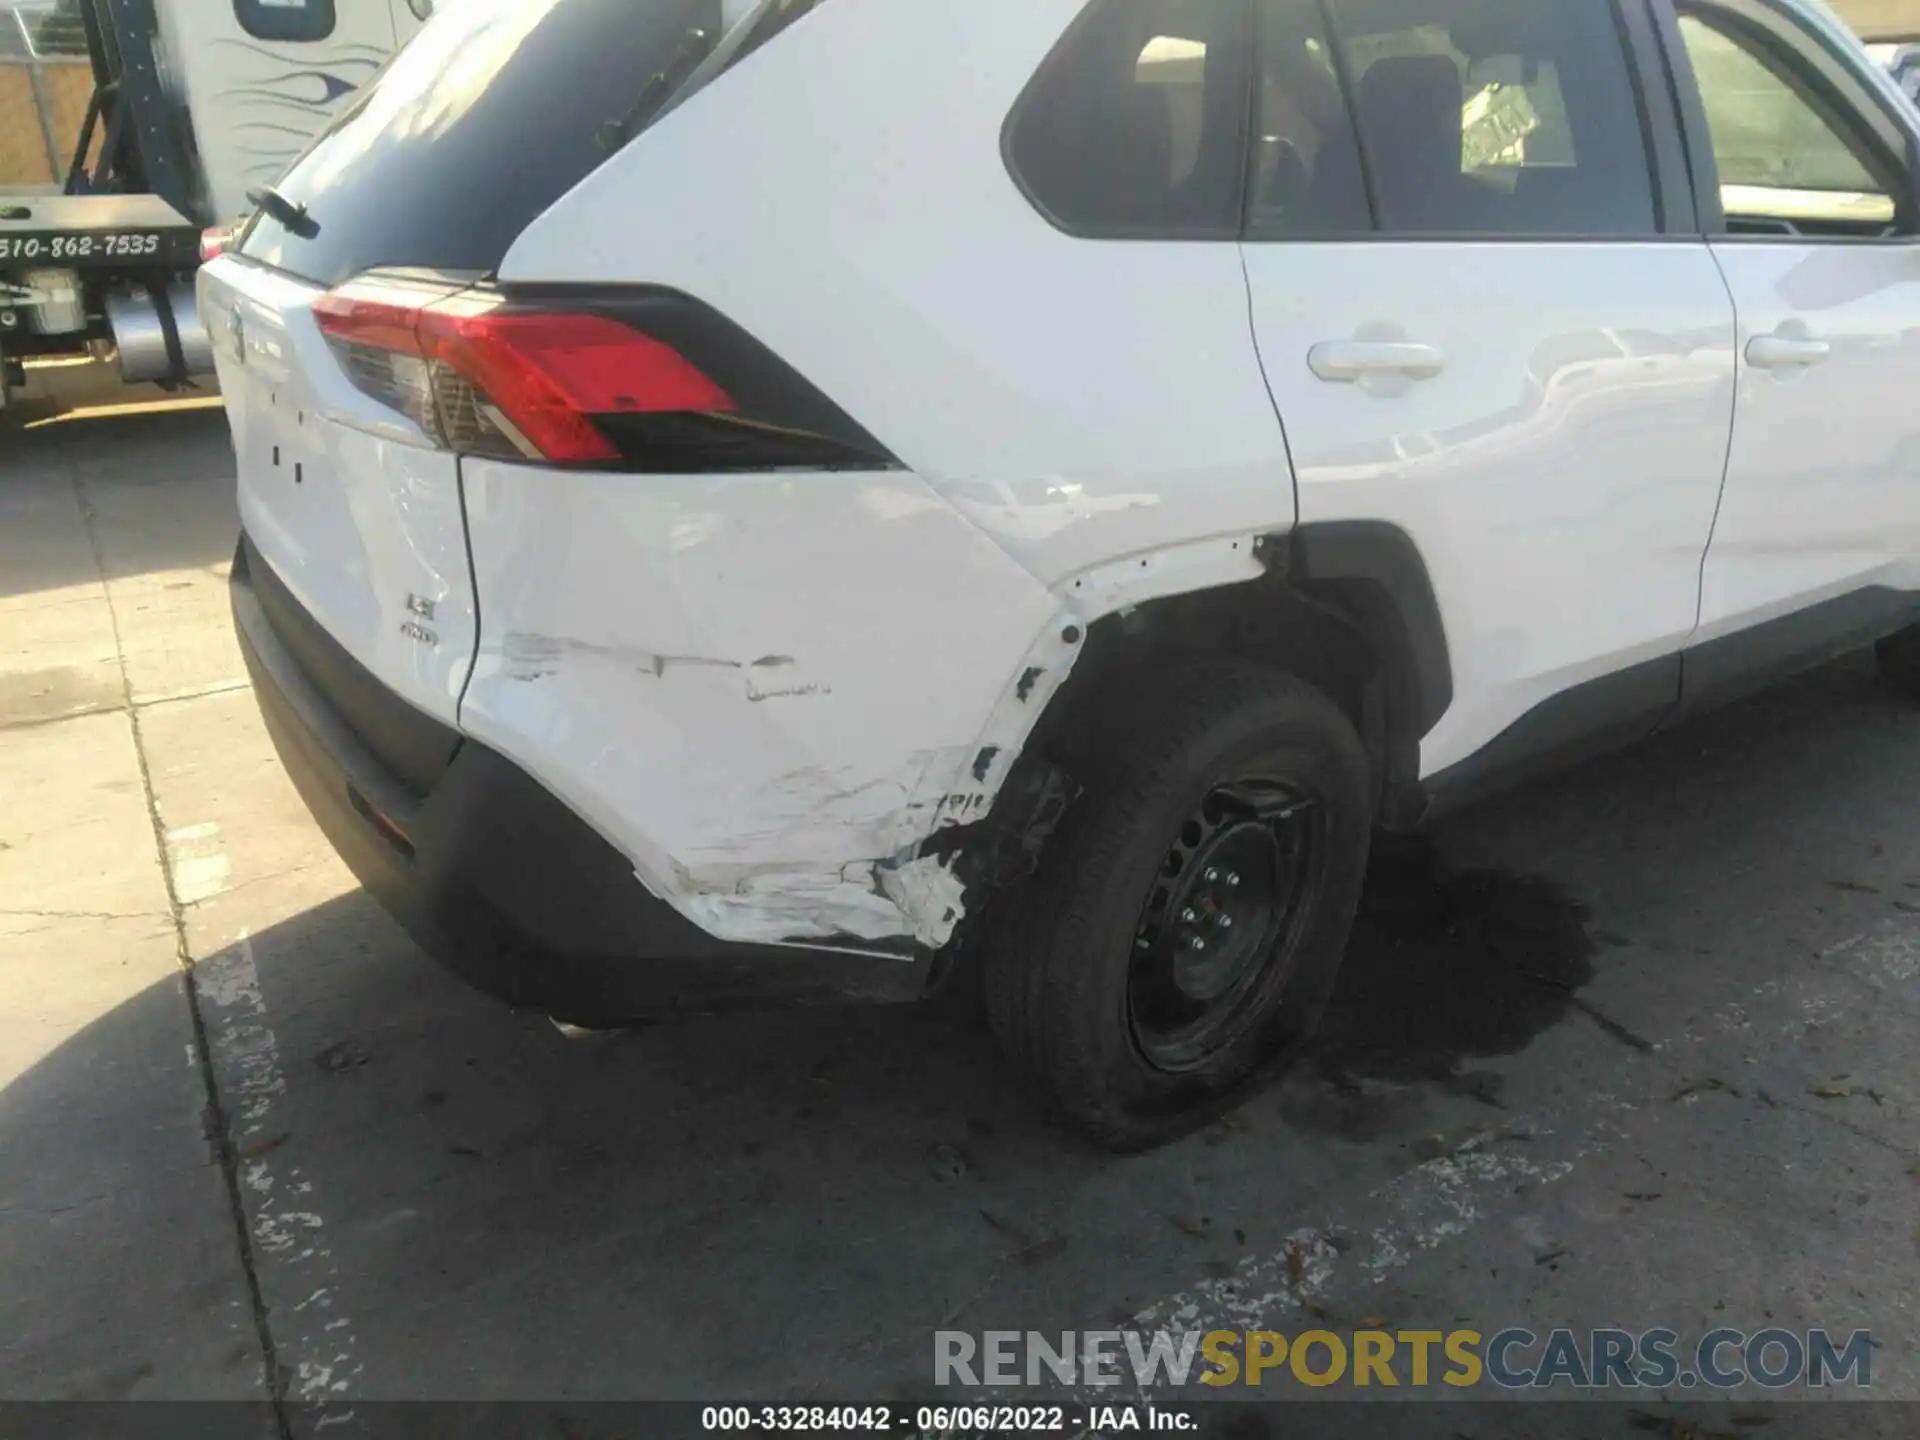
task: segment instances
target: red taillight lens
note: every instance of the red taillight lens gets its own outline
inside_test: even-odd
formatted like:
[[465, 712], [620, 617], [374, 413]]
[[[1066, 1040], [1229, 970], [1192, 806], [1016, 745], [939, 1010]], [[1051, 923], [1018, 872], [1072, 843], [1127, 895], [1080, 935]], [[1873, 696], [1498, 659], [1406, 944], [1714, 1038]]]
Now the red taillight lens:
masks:
[[347, 378], [360, 391], [410, 417], [434, 443], [462, 455], [601, 466], [635, 474], [699, 474], [896, 468], [899, 462], [839, 406], [739, 325], [689, 295], [655, 286], [503, 292], [418, 271], [374, 271], [317, 299], [315, 320]]
[[424, 318], [426, 333], [435, 341], [437, 354], [478, 381], [489, 375], [510, 389], [526, 382], [518, 367], [531, 368], [556, 397], [583, 414], [732, 411], [733, 398], [671, 347], [613, 320], [590, 314], [519, 314], [504, 312], [474, 316], [429, 312]]
[[608, 317], [592, 314], [527, 310], [480, 293], [422, 295], [379, 284], [349, 286], [321, 298], [313, 307], [320, 327], [356, 387], [411, 417], [441, 444], [463, 453], [577, 463], [617, 460], [622, 454], [595, 422], [595, 415], [724, 414], [736, 409], [732, 396], [672, 347]]
[[350, 288], [323, 295], [313, 306], [320, 328], [330, 339], [367, 346], [373, 349], [426, 358], [417, 332], [424, 303], [412, 303], [407, 299], [386, 300], [366, 297]]
[[231, 232], [222, 226], [203, 231], [199, 246], [199, 257], [202, 264], [209, 263], [224, 254], [231, 237]]

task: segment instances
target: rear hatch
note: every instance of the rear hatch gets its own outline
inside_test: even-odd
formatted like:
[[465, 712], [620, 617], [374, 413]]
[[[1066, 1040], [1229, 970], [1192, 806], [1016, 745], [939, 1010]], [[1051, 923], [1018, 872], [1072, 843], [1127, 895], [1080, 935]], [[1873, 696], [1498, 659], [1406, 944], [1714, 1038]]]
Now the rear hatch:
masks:
[[234, 430], [250, 566], [264, 567], [309, 620], [413, 707], [452, 727], [475, 650], [477, 621], [460, 492], [460, 436], [422, 424], [403, 396], [351, 371], [357, 352], [330, 343], [321, 323], [328, 293], [371, 272], [392, 278], [416, 305], [430, 305], [491, 274], [528, 224], [668, 108], [809, 8], [813, 0], [465, 0], [438, 13], [261, 201], [234, 254], [202, 269], [202, 301]]
[[766, 15], [806, 8], [799, 0], [466, 0], [443, 7], [273, 189], [289, 203], [257, 217], [240, 253], [330, 288], [371, 269], [399, 266], [476, 273], [492, 272], [527, 225], [605, 161], [676, 99], [736, 58], [744, 29], [769, 24]]
[[224, 257], [201, 269], [201, 300], [233, 433], [239, 473], [239, 508], [255, 571], [264, 564], [273, 582], [364, 668], [418, 710], [453, 726], [477, 637], [456, 456], [429, 446], [418, 426], [355, 388], [328, 347], [313, 311], [323, 289], [298, 278]]

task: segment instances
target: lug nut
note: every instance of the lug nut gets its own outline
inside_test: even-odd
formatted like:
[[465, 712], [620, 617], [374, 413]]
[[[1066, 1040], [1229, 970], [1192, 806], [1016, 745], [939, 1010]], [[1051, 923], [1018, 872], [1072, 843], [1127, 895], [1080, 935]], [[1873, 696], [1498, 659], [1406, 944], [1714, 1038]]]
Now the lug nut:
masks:
[[1183, 923], [1190, 924], [1196, 923], [1198, 919], [1197, 911], [1190, 907], [1186, 907], [1181, 914], [1181, 919]]
[[1200, 937], [1194, 937], [1189, 943], [1189, 948], [1195, 952], [1203, 952], [1206, 948], [1206, 943], [1204, 939]]
[[1223, 930], [1230, 929], [1233, 924], [1232, 916], [1223, 914], [1219, 919], [1219, 927]]
[[1226, 883], [1229, 888], [1237, 888], [1240, 883], [1240, 878], [1237, 872], [1228, 872], [1226, 879]]
[[1215, 868], [1209, 867], [1204, 873], [1204, 879], [1209, 883], [1215, 883], [1219, 878], [1219, 871]]

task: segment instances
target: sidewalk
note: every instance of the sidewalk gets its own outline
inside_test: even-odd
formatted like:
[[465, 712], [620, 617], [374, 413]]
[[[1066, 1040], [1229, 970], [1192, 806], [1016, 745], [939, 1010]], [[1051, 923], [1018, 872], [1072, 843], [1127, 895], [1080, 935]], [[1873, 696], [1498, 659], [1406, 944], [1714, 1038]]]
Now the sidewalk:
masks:
[[[0, 1335], [0, 1394], [12, 1399], [262, 1399], [265, 1389], [258, 1328], [216, 1145], [204, 1064], [186, 991], [181, 930], [155, 843], [151, 793], [137, 741], [138, 704], [159, 694], [149, 670], [169, 647], [145, 639], [173, 596], [214, 585], [207, 557], [167, 550], [165, 516], [130, 520], [134, 499], [83, 484], [105, 476], [85, 437], [0, 434], [0, 1014], [0, 1273], [6, 1275], [6, 1331]], [[184, 463], [221, 473], [224, 432], [210, 423]], [[103, 534], [126, 521], [123, 538], [104, 541], [120, 560], [102, 575]], [[136, 576], [138, 549], [145, 543], [155, 568]], [[82, 496], [100, 507], [90, 527]]]

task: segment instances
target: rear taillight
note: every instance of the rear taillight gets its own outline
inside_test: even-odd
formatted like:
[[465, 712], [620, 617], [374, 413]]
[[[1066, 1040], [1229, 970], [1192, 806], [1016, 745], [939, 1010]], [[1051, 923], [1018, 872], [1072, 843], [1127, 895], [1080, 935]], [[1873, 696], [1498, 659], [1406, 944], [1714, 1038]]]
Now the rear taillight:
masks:
[[347, 376], [358, 389], [414, 420], [438, 445], [466, 455], [661, 472], [744, 470], [804, 466], [871, 468], [895, 463], [876, 442], [796, 374], [721, 317], [686, 297], [652, 292], [637, 299], [597, 296], [583, 303], [554, 297], [510, 297], [488, 287], [457, 289], [436, 280], [395, 273], [370, 275], [321, 297], [313, 306], [318, 325]]
[[350, 287], [323, 297], [314, 308], [321, 328], [355, 386], [408, 415], [447, 448], [474, 454], [564, 462], [614, 461], [621, 454], [593, 418], [601, 414], [731, 411], [732, 397], [669, 346], [601, 315], [519, 309], [492, 295], [467, 292], [421, 305]]
[[231, 238], [231, 230], [226, 227], [217, 227], [204, 230], [201, 236], [199, 247], [199, 257], [202, 264], [209, 263], [219, 258], [225, 253]]

